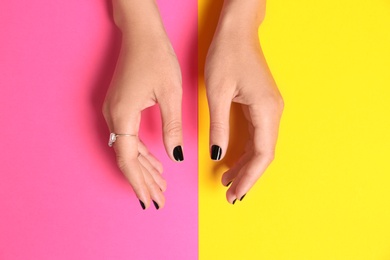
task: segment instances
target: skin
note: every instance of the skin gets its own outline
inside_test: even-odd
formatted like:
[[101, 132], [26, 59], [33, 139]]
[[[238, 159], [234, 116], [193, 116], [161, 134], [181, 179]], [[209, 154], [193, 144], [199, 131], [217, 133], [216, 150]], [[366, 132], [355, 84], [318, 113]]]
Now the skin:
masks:
[[[163, 125], [163, 137], [166, 150], [170, 158], [175, 161], [173, 154], [174, 147], [182, 146], [182, 127], [181, 114], [182, 82], [179, 64], [173, 49], [164, 29], [156, 3], [152, 0], [113, 0], [114, 22], [122, 32], [122, 45], [115, 72], [103, 106], [103, 114], [111, 132], [126, 134], [138, 135], [141, 116], [141, 111], [158, 103], [160, 107]], [[138, 198], [144, 204], [146, 209], [150, 206], [152, 200], [156, 202], [160, 209], [164, 207], [165, 199], [163, 193], [166, 189], [166, 182], [161, 175], [163, 170], [161, 163], [149, 153], [148, 149], [144, 146], [138, 136], [119, 136], [113, 146], [116, 153], [117, 164], [130, 183]]]
[[[181, 113], [182, 85], [180, 68], [174, 51], [164, 29], [155, 0], [113, 0], [114, 21], [122, 33], [122, 45], [115, 72], [103, 106], [103, 114], [111, 132], [134, 135], [132, 136], [119, 136], [114, 145], [118, 166], [129, 181], [138, 198], [147, 209], [153, 200], [160, 208], [164, 208], [165, 200], [163, 193], [166, 189], [166, 182], [161, 175], [163, 170], [161, 163], [152, 155], [138, 137], [142, 110], [159, 103], [163, 124], [164, 144], [168, 155], [174, 162], [173, 149], [183, 145]], [[231, 102], [241, 103], [248, 123], [251, 138], [241, 159], [222, 176], [222, 185], [232, 182], [226, 194], [228, 202], [232, 203], [247, 193], [273, 160], [280, 119], [283, 108], [283, 101], [267, 65], [258, 40], [257, 29], [265, 15], [265, 0], [225, 0], [217, 29], [206, 60], [205, 75], [211, 122], [210, 129], [210, 145], [219, 145], [222, 150], [222, 159], [226, 153], [229, 135], [229, 113]]]
[[284, 106], [282, 98], [268, 67], [258, 39], [258, 28], [264, 19], [265, 11], [265, 0], [225, 0], [218, 26], [208, 53], [205, 66], [205, 77], [207, 94], [210, 112], [210, 146], [217, 145], [221, 147], [222, 151], [221, 159], [225, 156], [229, 139], [229, 120], [230, 108], [232, 101], [241, 104], [248, 126], [250, 138], [246, 146], [245, 152], [237, 163], [222, 176], [222, 184], [226, 186], [231, 182], [226, 194], [227, 200], [232, 203], [244, 196], [261, 176], [274, 158], [280, 120]]

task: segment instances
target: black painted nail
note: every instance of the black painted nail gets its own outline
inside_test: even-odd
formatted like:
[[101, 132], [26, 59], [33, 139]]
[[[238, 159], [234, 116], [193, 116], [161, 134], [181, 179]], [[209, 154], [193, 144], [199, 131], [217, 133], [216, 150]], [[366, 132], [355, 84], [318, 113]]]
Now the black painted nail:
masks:
[[159, 209], [159, 205], [153, 200], [152, 200], [154, 205], [157, 210]]
[[226, 186], [227, 187], [229, 187], [232, 182], [231, 180]]
[[234, 205], [236, 201], [236, 199], [231, 203]]
[[145, 208], [146, 208], [144, 203], [140, 200], [139, 201], [143, 210], [145, 210]]
[[221, 158], [222, 150], [219, 146], [215, 145], [212, 145], [211, 150], [211, 159], [214, 160], [220, 160]]
[[177, 161], [183, 161], [184, 159], [183, 155], [182, 148], [181, 146], [178, 146], [174, 148], [173, 153], [174, 159]]
[[240, 199], [240, 201], [242, 201], [246, 195], [245, 193]]

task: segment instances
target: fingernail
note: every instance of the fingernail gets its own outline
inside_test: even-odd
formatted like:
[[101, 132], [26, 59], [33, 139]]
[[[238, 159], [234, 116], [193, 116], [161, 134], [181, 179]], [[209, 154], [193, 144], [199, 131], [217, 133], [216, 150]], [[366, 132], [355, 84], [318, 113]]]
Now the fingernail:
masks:
[[139, 201], [143, 210], [145, 210], [145, 208], [146, 208], [144, 203], [140, 200]]
[[240, 201], [242, 201], [246, 195], [245, 193], [240, 199]]
[[226, 183], [226, 187], [229, 187], [232, 182], [231, 180], [227, 185]]
[[231, 203], [234, 205], [236, 201], [236, 199]]
[[174, 148], [173, 153], [174, 159], [177, 161], [183, 161], [184, 159], [183, 155], [182, 148], [181, 146], [178, 146]]
[[157, 210], [159, 209], [159, 205], [153, 200], [152, 200], [154, 205]]
[[211, 159], [214, 160], [220, 160], [221, 158], [222, 150], [219, 146], [215, 145], [212, 145], [211, 150]]

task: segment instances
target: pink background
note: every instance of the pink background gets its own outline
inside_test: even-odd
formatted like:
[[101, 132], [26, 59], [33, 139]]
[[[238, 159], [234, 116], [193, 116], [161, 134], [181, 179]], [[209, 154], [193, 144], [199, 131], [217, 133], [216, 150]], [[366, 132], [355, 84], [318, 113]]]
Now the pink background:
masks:
[[184, 87], [183, 115], [185, 142], [184, 150], [185, 162], [178, 164], [169, 161], [162, 144], [158, 108], [151, 109], [143, 115], [142, 138], [154, 154], [163, 161], [168, 187], [166, 194], [167, 202], [164, 210], [156, 211], [153, 207], [143, 212], [131, 188], [116, 167], [113, 150], [107, 146], [108, 130], [101, 114], [101, 106], [113, 72], [120, 45], [120, 35], [112, 21], [110, 1], [100, 0], [81, 1], [77, 0], [58, 1], [46, 0], [21, 1], [17, 0], [1, 0], [0, 5], [0, 136], [1, 140], [0, 161], [0, 259], [198, 259], [197, 232], [197, 25], [197, 0], [180, 1], [172, 0], [160, 1], [161, 12], [168, 32], [178, 56], [182, 68]]

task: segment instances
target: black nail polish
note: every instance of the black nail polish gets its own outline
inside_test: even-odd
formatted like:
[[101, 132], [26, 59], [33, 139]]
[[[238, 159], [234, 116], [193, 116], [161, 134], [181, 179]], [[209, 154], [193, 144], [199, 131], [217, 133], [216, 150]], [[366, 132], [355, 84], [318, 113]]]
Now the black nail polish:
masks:
[[214, 160], [220, 160], [221, 158], [222, 150], [219, 146], [215, 145], [212, 145], [211, 150], [211, 159]]
[[144, 203], [140, 200], [139, 201], [143, 210], [145, 210], [145, 208], [146, 208]]
[[153, 200], [152, 200], [154, 205], [157, 211], [159, 209], [159, 205]]
[[183, 161], [184, 159], [183, 155], [182, 148], [181, 146], [178, 146], [174, 148], [173, 153], [174, 159], [177, 161]]
[[226, 183], [226, 187], [229, 187], [232, 182], [231, 180], [227, 185]]
[[246, 195], [245, 193], [240, 199], [240, 201], [242, 201]]
[[234, 205], [236, 201], [236, 199], [231, 203]]

